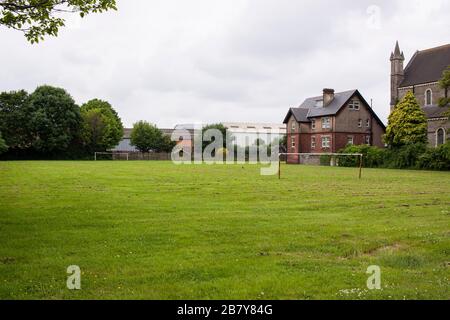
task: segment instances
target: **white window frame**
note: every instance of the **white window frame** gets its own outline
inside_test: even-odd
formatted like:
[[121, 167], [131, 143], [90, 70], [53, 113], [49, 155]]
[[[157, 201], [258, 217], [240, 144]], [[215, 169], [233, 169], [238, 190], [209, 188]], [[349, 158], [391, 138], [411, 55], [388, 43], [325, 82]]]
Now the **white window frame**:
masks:
[[316, 122], [313, 118], [313, 120], [311, 120], [311, 129], [314, 130], [316, 129]]
[[[354, 137], [352, 136], [347, 136], [347, 145], [354, 145]], [[351, 138], [351, 142], [349, 142], [350, 140]]]
[[316, 138], [317, 137], [313, 136], [311, 138], [311, 149], [315, 149], [316, 147]]
[[370, 137], [371, 136], [367, 135], [365, 137], [365, 144], [370, 145]]
[[325, 117], [323, 118], [322, 119], [322, 129], [331, 129], [331, 117]]
[[295, 138], [293, 135], [291, 138], [291, 148], [295, 148], [296, 147], [296, 143]]
[[[425, 92], [425, 106], [429, 106], [433, 104], [433, 92], [431, 88], [428, 88]], [[430, 103], [428, 103], [428, 91], [430, 94]]]
[[370, 119], [366, 119], [366, 128], [370, 128]]
[[292, 121], [291, 126], [291, 132], [295, 132], [296, 128], [296, 122], [294, 121]]
[[[331, 148], [331, 136], [322, 136], [321, 138], [322, 148]], [[328, 143], [325, 143], [326, 142]]]
[[358, 128], [362, 128], [363, 122], [362, 118], [361, 120], [360, 118], [358, 121]]
[[445, 128], [441, 127], [437, 129], [435, 133], [435, 145], [436, 147], [441, 146], [438, 143], [438, 133], [441, 129], [443, 132], [443, 143], [441, 144], [445, 144], [446, 142], [446, 132]]
[[356, 111], [360, 110], [360, 102], [357, 100], [351, 100], [348, 105], [350, 110], [354, 110]]

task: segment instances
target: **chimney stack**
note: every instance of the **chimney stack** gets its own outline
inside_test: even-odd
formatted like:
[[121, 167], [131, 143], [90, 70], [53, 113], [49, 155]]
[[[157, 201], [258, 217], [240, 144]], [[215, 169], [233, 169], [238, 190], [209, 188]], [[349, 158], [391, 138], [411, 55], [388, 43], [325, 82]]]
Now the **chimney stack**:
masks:
[[325, 88], [324, 90], [323, 88], [323, 105], [324, 107], [330, 104], [331, 102], [334, 98], [334, 89]]

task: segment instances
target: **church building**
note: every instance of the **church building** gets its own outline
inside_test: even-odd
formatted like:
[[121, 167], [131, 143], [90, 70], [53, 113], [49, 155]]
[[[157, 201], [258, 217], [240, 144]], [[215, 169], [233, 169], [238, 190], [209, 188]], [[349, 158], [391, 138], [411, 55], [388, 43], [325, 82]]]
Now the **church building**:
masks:
[[440, 107], [438, 104], [439, 99], [445, 97], [445, 90], [441, 88], [438, 83], [442, 76], [443, 72], [450, 64], [450, 44], [415, 52], [415, 53], [404, 69], [403, 64], [405, 59], [397, 41], [395, 48], [390, 57], [391, 65], [391, 101], [390, 105], [392, 111], [398, 101], [402, 99], [408, 91], [412, 91], [426, 115], [428, 123], [428, 143], [432, 146], [438, 146], [444, 143], [450, 139], [450, 121], [447, 115], [450, 107]]

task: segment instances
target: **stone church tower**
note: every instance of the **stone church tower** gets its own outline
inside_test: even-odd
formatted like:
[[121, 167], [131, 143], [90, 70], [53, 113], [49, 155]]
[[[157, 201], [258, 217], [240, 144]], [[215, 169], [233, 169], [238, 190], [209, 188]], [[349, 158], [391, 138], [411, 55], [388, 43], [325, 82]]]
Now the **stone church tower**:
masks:
[[390, 106], [392, 110], [396, 104], [399, 98], [398, 89], [400, 85], [404, 79], [404, 72], [403, 63], [405, 59], [403, 52], [400, 51], [399, 45], [397, 40], [394, 52], [391, 53], [390, 62], [391, 60], [391, 99]]
[[391, 66], [391, 103], [390, 101], [391, 113], [395, 106], [397, 101], [402, 99], [409, 90], [413, 93], [419, 105], [424, 112], [427, 119], [427, 128], [428, 142], [430, 146], [438, 146], [444, 144], [450, 140], [450, 118], [447, 113], [450, 112], [450, 105], [444, 106], [440, 106], [440, 100], [445, 97], [445, 90], [439, 86], [439, 82], [444, 71], [450, 67], [450, 44], [446, 44], [441, 46], [418, 51], [416, 51], [404, 69], [404, 56], [397, 42], [390, 58]]

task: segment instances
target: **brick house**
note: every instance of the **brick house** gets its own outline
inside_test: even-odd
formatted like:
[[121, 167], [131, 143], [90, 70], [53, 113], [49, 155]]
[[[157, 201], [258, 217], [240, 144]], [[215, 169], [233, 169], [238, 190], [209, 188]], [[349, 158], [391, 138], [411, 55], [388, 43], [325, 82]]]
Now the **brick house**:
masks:
[[391, 101], [390, 105], [392, 111], [398, 101], [401, 100], [408, 91], [412, 91], [426, 115], [428, 124], [428, 142], [430, 146], [437, 146], [443, 144], [450, 139], [450, 122], [449, 117], [444, 114], [449, 111], [450, 107], [440, 107], [438, 104], [439, 99], [445, 96], [445, 90], [439, 87], [438, 81], [442, 76], [443, 71], [450, 65], [450, 44], [445, 45], [416, 52], [411, 59], [405, 68], [403, 68], [404, 56], [397, 41], [395, 48], [390, 57], [391, 67]]
[[[324, 89], [322, 96], [308, 98], [297, 108], [290, 108], [283, 122], [287, 125], [287, 145], [288, 153], [334, 153], [344, 148], [349, 144], [368, 144], [384, 148], [382, 137], [386, 130], [385, 126], [358, 90], [335, 93], [333, 89]], [[287, 157], [287, 163], [300, 163], [300, 156], [291, 155]]]

